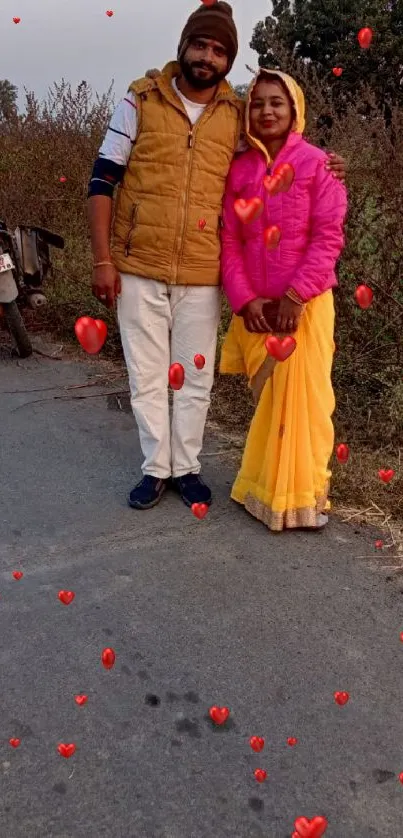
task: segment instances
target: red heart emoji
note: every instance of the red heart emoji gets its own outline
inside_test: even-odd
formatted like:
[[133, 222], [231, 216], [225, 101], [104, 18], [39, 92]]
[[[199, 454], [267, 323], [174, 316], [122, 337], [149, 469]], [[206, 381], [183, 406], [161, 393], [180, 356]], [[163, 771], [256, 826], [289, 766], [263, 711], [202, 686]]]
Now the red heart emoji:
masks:
[[304, 817], [300, 817], [295, 820], [294, 826], [297, 832], [293, 833], [293, 838], [321, 838], [324, 834], [328, 826], [328, 822], [326, 818], [319, 816], [317, 816], [310, 820]]
[[9, 740], [9, 744], [14, 748], [20, 747], [19, 746], [21, 742], [21, 739], [17, 738], [10, 738]]
[[381, 540], [377, 540], [375, 543], [376, 550], [377, 549], [382, 549], [383, 547], [383, 541]]
[[403, 785], [403, 772], [399, 774], [399, 780]]
[[75, 698], [75, 702], [80, 706], [84, 705], [87, 701], [88, 700], [88, 696], [83, 694], [81, 695], [76, 695]]
[[281, 239], [281, 232], [278, 226], [274, 225], [267, 228], [264, 232], [264, 241], [266, 248], [270, 251], [276, 249]]
[[242, 222], [246, 224], [257, 219], [262, 213], [264, 205], [262, 200], [258, 197], [255, 197], [248, 200], [244, 199], [237, 199], [234, 203], [234, 210]]
[[265, 342], [265, 346], [268, 353], [278, 361], [285, 361], [295, 350], [296, 346], [296, 342], [294, 338], [290, 336], [287, 336], [280, 341], [278, 337], [274, 335], [269, 335]]
[[224, 723], [229, 716], [230, 710], [226, 707], [212, 706], [209, 710], [210, 717], [216, 724], [220, 725]]
[[66, 758], [70, 757], [74, 754], [76, 749], [76, 745], [73, 743], [66, 744], [61, 742], [58, 746], [58, 750], [61, 755]]
[[370, 47], [373, 37], [373, 30], [368, 27], [363, 27], [359, 32], [357, 37], [361, 48], [366, 49]]
[[261, 769], [257, 769], [254, 771], [254, 775], [257, 781], [261, 783], [265, 781], [267, 776], [267, 772], [265, 770]]
[[340, 67], [334, 67], [332, 71], [333, 73], [336, 77], [340, 77], [342, 75], [343, 71], [344, 70]]
[[63, 604], [68, 605], [72, 602], [75, 596], [75, 592], [65, 590], [61, 590], [58, 594], [59, 599]]
[[105, 648], [102, 653], [101, 657], [103, 666], [107, 669], [111, 669], [114, 665], [116, 656], [114, 650], [111, 648]]
[[112, 10], [108, 10], [107, 9], [106, 14], [108, 17], [112, 17], [114, 13]]
[[373, 291], [366, 285], [362, 284], [356, 288], [354, 295], [356, 301], [359, 306], [363, 309], [368, 309], [371, 305], [373, 301]]
[[104, 344], [107, 336], [107, 326], [104, 321], [85, 316], [78, 319], [75, 324], [75, 334], [81, 345], [88, 354], [95, 354], [99, 352]]
[[14, 24], [18, 24], [20, 21], [21, 20], [20, 17], [13, 17], [13, 20]]
[[294, 737], [289, 737], [287, 740], [287, 744], [292, 747], [298, 744], [298, 739]]
[[349, 700], [350, 696], [348, 692], [342, 691], [336, 691], [334, 694], [334, 698], [336, 702], [339, 706], [344, 706]]
[[252, 736], [249, 741], [251, 748], [256, 752], [260, 752], [263, 750], [265, 743], [264, 737]]
[[170, 366], [168, 375], [169, 383], [172, 389], [176, 390], [180, 390], [184, 384], [185, 374], [184, 368], [182, 364], [175, 362]]
[[203, 4], [208, 7], [214, 6], [217, 1], [218, 0], [216, 0], [202, 0]]
[[400, 641], [403, 642], [403, 632], [401, 632], [400, 637]]
[[207, 223], [205, 219], [199, 219], [199, 220], [198, 224], [200, 229], [203, 230], [205, 228], [206, 224]]
[[283, 163], [278, 166], [272, 175], [266, 175], [263, 182], [265, 188], [271, 197], [273, 197], [279, 193], [289, 191], [295, 178], [295, 171], [292, 165], [288, 163]]
[[339, 444], [336, 449], [336, 455], [339, 462], [343, 464], [347, 463], [347, 462], [349, 458], [349, 446], [345, 444]]
[[389, 483], [393, 478], [395, 474], [394, 470], [392, 469], [382, 469], [378, 471], [378, 474], [381, 480], [385, 483]]
[[59, 182], [64, 183], [68, 180], [67, 179], [65, 176], [61, 176], [59, 179]]
[[206, 516], [209, 510], [209, 506], [207, 504], [203, 503], [195, 503], [191, 505], [191, 510], [195, 516], [196, 517], [201, 520]]
[[200, 354], [196, 354], [194, 357], [194, 363], [196, 367], [196, 368], [200, 370], [204, 368], [205, 364], [205, 358], [204, 356]]
[[12, 575], [16, 580], [20, 580], [23, 576], [23, 572], [18, 571], [14, 571]]

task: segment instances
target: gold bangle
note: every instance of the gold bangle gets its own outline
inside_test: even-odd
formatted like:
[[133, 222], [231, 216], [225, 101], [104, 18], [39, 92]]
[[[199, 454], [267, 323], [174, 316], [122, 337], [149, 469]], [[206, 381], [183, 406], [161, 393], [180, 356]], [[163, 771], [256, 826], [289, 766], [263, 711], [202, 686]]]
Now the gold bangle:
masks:
[[107, 265], [114, 266], [112, 262], [110, 261], [101, 261], [93, 264], [93, 269], [98, 268], [96, 267]]
[[299, 305], [304, 305], [304, 302], [294, 289], [290, 289], [286, 292], [286, 296], [287, 296], [294, 302]]

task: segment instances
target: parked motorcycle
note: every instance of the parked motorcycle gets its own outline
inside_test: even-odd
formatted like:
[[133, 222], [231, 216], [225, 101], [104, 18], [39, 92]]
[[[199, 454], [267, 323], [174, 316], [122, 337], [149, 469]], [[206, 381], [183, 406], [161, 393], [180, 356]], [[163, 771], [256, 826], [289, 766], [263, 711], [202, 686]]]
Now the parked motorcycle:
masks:
[[47, 304], [46, 296], [41, 291], [42, 284], [53, 270], [48, 247], [64, 248], [64, 239], [60, 236], [40, 227], [24, 225], [19, 225], [12, 234], [4, 222], [0, 220], [0, 314], [4, 315], [10, 332], [16, 344], [20, 357], [26, 358], [32, 354], [33, 348], [20, 311], [17, 301], [23, 304], [27, 303], [35, 310]]

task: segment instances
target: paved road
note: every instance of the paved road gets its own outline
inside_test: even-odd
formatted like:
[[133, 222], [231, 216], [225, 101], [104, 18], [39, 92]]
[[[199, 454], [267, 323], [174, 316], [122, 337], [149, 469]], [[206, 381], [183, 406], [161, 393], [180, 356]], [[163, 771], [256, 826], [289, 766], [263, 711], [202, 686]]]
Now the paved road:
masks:
[[[64, 386], [92, 380], [97, 366], [35, 358], [19, 364], [7, 358], [0, 362], [1, 480], [0, 549], [0, 638], [1, 693], [0, 836], [8, 838], [290, 838], [296, 816], [324, 815], [330, 821], [325, 838], [396, 838], [403, 835], [403, 787], [397, 777], [403, 769], [402, 672], [403, 587], [401, 578], [362, 556], [374, 553], [374, 533], [334, 522], [325, 533], [271, 535], [227, 498], [236, 463], [229, 455], [205, 457], [205, 476], [215, 492], [215, 503], [207, 519], [198, 522], [175, 495], [167, 495], [157, 509], [140, 514], [127, 508], [125, 494], [136, 476], [141, 458], [131, 415], [112, 409], [107, 398], [32, 403], [37, 399], [61, 394]], [[227, 705], [232, 713], [224, 729], [213, 727], [206, 714], [212, 704]], [[116, 666], [107, 672], [99, 658], [106, 645], [116, 650]], [[76, 743], [76, 754], [66, 760], [56, 751], [58, 742]], [[251, 735], [266, 737], [263, 753], [254, 755], [247, 742]], [[76, 592], [74, 602], [66, 608], [56, 597], [60, 588]], [[348, 690], [352, 699], [342, 708], [334, 703], [334, 690]], [[209, 433], [205, 453], [216, 454], [223, 442]], [[259, 766], [268, 771], [266, 783], [257, 784], [252, 771]], [[88, 694], [86, 706], [76, 706], [74, 695]], [[10, 736], [22, 739], [15, 751], [8, 743]], [[25, 572], [20, 582], [13, 579], [12, 570]], [[296, 747], [286, 745], [290, 735], [300, 740]], [[41, 393], [9, 393], [54, 387]]]

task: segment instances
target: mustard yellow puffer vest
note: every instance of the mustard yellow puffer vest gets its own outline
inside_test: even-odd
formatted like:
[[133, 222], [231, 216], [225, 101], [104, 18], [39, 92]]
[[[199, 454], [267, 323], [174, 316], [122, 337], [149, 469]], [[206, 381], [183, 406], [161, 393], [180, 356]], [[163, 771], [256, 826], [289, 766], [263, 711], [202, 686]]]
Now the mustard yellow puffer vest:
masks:
[[144, 79], [132, 83], [129, 89], [136, 95], [139, 128], [137, 137], [117, 196], [114, 216], [112, 254], [115, 265], [119, 271], [181, 285], [218, 285], [220, 280], [220, 231], [222, 203], [226, 179], [242, 125], [243, 105], [227, 82], [222, 82], [212, 103], [207, 106], [197, 123], [192, 127], [182, 103], [172, 87], [172, 78], [180, 73], [179, 64], [171, 61], [156, 80]]

